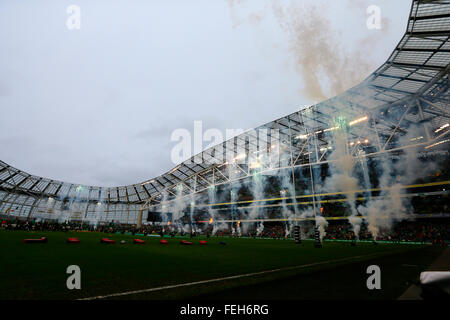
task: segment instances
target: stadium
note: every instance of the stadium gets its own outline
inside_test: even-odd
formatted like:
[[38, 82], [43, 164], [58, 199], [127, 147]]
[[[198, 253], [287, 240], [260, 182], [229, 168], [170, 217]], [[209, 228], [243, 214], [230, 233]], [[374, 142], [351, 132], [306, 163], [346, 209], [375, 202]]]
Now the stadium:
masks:
[[[413, 0], [405, 33], [385, 63], [359, 84], [334, 97], [247, 131], [201, 152], [177, 165], [164, 174], [128, 186], [108, 187], [73, 184], [32, 175], [0, 160], [0, 241], [3, 255], [0, 299], [148, 299], [153, 300], [194, 299], [198, 300], [247, 299], [276, 300], [295, 299], [318, 300], [365, 299], [422, 299], [428, 297], [448, 297], [448, 293], [437, 285], [427, 288], [421, 281], [423, 272], [441, 272], [447, 280], [450, 269], [449, 235], [450, 141], [450, 1], [425, 1]], [[366, 268], [371, 265], [379, 266], [382, 273], [382, 290], [368, 290]], [[78, 265], [82, 271], [81, 290], [67, 290], [68, 265]]]

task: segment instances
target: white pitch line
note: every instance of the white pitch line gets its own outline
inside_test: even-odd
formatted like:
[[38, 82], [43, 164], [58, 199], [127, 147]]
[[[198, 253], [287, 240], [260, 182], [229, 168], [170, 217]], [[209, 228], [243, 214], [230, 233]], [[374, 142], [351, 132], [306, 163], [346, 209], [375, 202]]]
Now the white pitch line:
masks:
[[380, 252], [371, 254], [356, 256], [345, 258], [330, 260], [314, 263], [296, 266], [274, 269], [257, 272], [242, 274], [238, 275], [219, 278], [179, 284], [139, 290], [103, 295], [85, 298], [79, 299], [80, 300], [92, 300], [129, 295], [151, 292], [183, 287], [209, 283], [235, 279], [276, 272], [297, 269], [326, 264], [356, 259], [364, 257], [368, 257], [380, 254]]

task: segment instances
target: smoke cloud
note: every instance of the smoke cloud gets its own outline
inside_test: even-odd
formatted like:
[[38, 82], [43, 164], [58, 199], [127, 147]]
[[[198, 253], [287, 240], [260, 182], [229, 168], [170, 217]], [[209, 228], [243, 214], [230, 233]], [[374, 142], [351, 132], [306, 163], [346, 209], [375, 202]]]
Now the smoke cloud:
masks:
[[[363, 54], [369, 46], [373, 44], [375, 39], [371, 37], [366, 37], [359, 41], [359, 49], [349, 52], [339, 41], [339, 34], [332, 27], [330, 22], [321, 12], [325, 11], [327, 7], [318, 5], [299, 4], [292, 2], [273, 0], [266, 4], [261, 12], [255, 13], [249, 13], [244, 10], [246, 1], [242, 0], [238, 1], [228, 0], [234, 28], [246, 22], [258, 24], [270, 13], [274, 17], [283, 31], [287, 34], [289, 43], [288, 47], [293, 60], [294, 67], [302, 79], [302, 91], [306, 96], [314, 101], [321, 101], [336, 95], [361, 82], [375, 67], [368, 58], [367, 54]], [[385, 18], [385, 27], [390, 26]], [[238, 8], [244, 13], [239, 15]]]

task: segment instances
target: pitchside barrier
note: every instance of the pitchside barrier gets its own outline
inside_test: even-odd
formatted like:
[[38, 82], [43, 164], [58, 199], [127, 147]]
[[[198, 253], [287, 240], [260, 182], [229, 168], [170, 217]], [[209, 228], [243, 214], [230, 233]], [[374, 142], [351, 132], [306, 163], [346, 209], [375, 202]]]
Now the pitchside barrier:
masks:
[[[300, 229], [298, 229], [298, 237], [295, 236], [296, 230], [295, 232], [296, 227], [294, 227], [294, 237], [288, 237], [286, 238], [282, 237], [278, 238], [264, 237], [259, 237], [255, 239], [264, 240], [277, 240], [284, 241], [288, 240], [290, 241], [294, 240], [296, 244], [301, 244], [302, 240], [307, 241], [314, 241], [315, 243], [320, 242], [320, 237], [316, 232], [313, 238], [307, 238], [301, 239], [299, 235], [300, 235]], [[394, 241], [377, 240], [376, 243], [382, 244], [386, 244], [425, 245], [432, 245], [432, 242]], [[47, 243], [49, 238], [43, 237], [38, 239], [24, 239], [24, 243]], [[321, 242], [355, 242], [355, 240], [329, 239], [327, 239]], [[111, 244], [115, 243], [115, 240], [107, 239], [103, 238], [99, 240], [102, 243], [107, 243]], [[80, 243], [80, 241], [76, 238], [69, 238], [65, 241], [72, 243]], [[357, 243], [373, 243], [373, 240], [358, 240]], [[246, 236], [236, 237], [242, 239], [249, 239], [253, 240], [256, 238]], [[163, 239], [159, 241], [162, 244], [168, 244], [168, 241]], [[206, 241], [200, 239], [200, 245], [205, 245]], [[234, 238], [231, 236], [220, 236], [219, 238]], [[185, 237], [179, 236], [176, 238], [189, 238]], [[141, 240], [140, 244], [145, 243], [145, 241]], [[450, 246], [450, 243], [444, 243], [449, 246]], [[67, 240], [71, 239], [71, 241]], [[76, 241], [72, 240], [76, 239]]]
[[[375, 242], [382, 244], [404, 244], [425, 245], [431, 245], [431, 242], [422, 242], [394, 241], [378, 240]], [[285, 238], [285, 237], [276, 238], [270, 237], [257, 237], [256, 239], [267, 240], [278, 240], [282, 241], [291, 240], [296, 240], [295, 235], [295, 228], [298, 226], [294, 226], [294, 236]], [[326, 239], [322, 242], [352, 242], [355, 240], [333, 239]], [[315, 237], [305, 238], [301, 239], [299, 235], [299, 242], [295, 242], [300, 244], [302, 240], [306, 241], [315, 241]], [[213, 235], [215, 236], [210, 236], [210, 239], [219, 238], [234, 238], [230, 235], [217, 236]], [[184, 236], [175, 235], [174, 238], [183, 239], [185, 238], [190, 239], [190, 235]], [[358, 240], [357, 243], [373, 243], [373, 240]], [[244, 239], [255, 239], [254, 237], [242, 236], [235, 238]], [[151, 236], [161, 238], [161, 235], [146, 235]], [[173, 237], [165, 235], [164, 238], [171, 238]], [[300, 231], [299, 234], [300, 236]]]

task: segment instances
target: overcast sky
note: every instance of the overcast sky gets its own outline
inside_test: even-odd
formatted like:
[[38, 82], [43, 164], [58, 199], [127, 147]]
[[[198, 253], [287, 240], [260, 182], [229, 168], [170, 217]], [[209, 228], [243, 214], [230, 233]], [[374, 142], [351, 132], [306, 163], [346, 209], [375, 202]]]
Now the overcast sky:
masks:
[[[296, 111], [305, 105], [318, 102], [305, 88], [305, 65], [298, 65], [299, 55], [317, 54], [304, 49], [306, 41], [300, 42], [302, 50], [292, 50], [301, 33], [292, 33], [289, 26], [309, 23], [307, 11], [315, 6], [319, 19], [326, 28], [329, 41], [335, 44], [337, 61], [345, 55], [355, 62], [354, 69], [368, 74], [352, 56], [356, 52], [366, 68], [373, 71], [386, 60], [404, 33], [411, 4], [411, 0], [340, 0], [336, 1], [294, 0], [148, 0], [144, 1], [56, 0], [2, 0], [0, 5], [0, 159], [28, 173], [75, 183], [104, 186], [126, 185], [143, 181], [162, 174], [176, 165], [170, 161], [171, 148], [176, 144], [170, 140], [171, 133], [178, 128], [192, 129], [194, 120], [202, 120], [204, 129], [213, 128], [249, 129]], [[371, 4], [379, 5], [383, 21], [381, 30], [368, 30], [366, 8]], [[68, 6], [73, 4], [81, 8], [81, 30], [69, 30], [66, 25]], [[275, 14], [281, 7], [288, 23]], [[323, 86], [327, 97], [334, 93]], [[321, 74], [320, 78], [327, 82], [327, 74]]]

